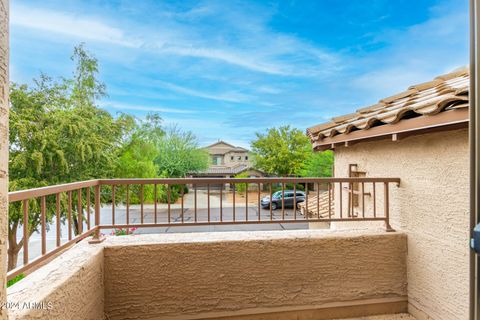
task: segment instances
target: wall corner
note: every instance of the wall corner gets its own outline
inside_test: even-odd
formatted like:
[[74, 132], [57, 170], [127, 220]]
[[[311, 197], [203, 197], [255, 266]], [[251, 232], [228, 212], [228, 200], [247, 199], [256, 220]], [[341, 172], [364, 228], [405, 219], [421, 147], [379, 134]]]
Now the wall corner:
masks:
[[[9, 92], [9, 0], [0, 0], [0, 275], [0, 303], [6, 302], [6, 281], [7, 265], [6, 261], [7, 257], [8, 215], [8, 124]], [[0, 307], [0, 319], [7, 319], [7, 310]]]

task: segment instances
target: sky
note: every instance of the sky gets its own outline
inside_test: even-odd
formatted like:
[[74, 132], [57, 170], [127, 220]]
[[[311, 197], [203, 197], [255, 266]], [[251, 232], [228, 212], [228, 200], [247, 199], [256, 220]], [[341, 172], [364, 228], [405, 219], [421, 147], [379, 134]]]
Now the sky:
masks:
[[290, 125], [304, 131], [309, 127], [375, 103], [380, 99], [404, 90], [410, 85], [430, 80], [437, 76], [468, 64], [468, 0], [356, 0], [250, 1], [220, 0], [216, 1], [106, 0], [42, 0], [12, 0], [10, 21], [11, 45], [10, 77], [13, 82], [30, 84], [42, 72], [54, 77], [69, 76], [74, 72], [71, 57], [74, 46], [82, 43], [100, 62], [100, 79], [107, 85], [108, 96], [97, 103], [114, 115], [123, 112], [143, 118], [150, 112], [159, 112], [166, 126], [175, 124], [194, 133], [202, 146], [221, 140], [247, 148], [257, 132], [283, 125]]

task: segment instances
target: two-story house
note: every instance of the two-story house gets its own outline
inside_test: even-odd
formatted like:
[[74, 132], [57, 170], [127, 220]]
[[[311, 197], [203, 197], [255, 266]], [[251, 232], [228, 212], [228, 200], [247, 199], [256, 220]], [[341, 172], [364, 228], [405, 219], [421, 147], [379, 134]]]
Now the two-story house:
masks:
[[219, 141], [217, 142], [203, 148], [203, 149], [207, 150], [211, 158], [211, 163], [208, 169], [204, 171], [192, 173], [191, 176], [196, 177], [232, 178], [241, 173], [247, 173], [249, 177], [263, 177], [265, 174], [259, 170], [253, 169], [248, 149], [232, 145], [223, 141]]

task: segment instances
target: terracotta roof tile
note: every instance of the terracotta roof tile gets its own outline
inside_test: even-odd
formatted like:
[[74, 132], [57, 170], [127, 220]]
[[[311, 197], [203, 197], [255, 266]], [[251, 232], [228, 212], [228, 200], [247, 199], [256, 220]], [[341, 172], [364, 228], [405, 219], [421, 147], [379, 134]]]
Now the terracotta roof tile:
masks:
[[388, 104], [400, 99], [411, 96], [412, 95], [418, 91], [415, 89], [409, 89], [409, 90], [402, 92], [386, 98], [380, 100], [381, 103]]
[[340, 134], [348, 135], [350, 132], [358, 130], [367, 130], [373, 126], [383, 125], [397, 123], [406, 117], [434, 115], [447, 110], [463, 108], [468, 107], [468, 96], [469, 84], [468, 69], [462, 68], [450, 73], [436, 77], [434, 80], [410, 86], [407, 90], [380, 100], [378, 103], [358, 109], [355, 113], [334, 117], [331, 122], [323, 123], [307, 129], [307, 133], [313, 142], [319, 142], [326, 137], [333, 137]]
[[414, 89], [418, 91], [429, 89], [441, 84], [443, 81], [439, 79], [435, 80], [434, 80], [418, 84], [410, 86], [409, 89]]
[[337, 125], [335, 122], [328, 122], [326, 123], [320, 124], [316, 126], [309, 128], [309, 133], [312, 134], [318, 133], [320, 131], [333, 127]]
[[444, 80], [447, 80], [464, 76], [468, 76], [469, 72], [468, 68], [464, 67], [454, 71], [443, 75], [438, 76], [434, 79]]
[[357, 108], [357, 113], [365, 114], [368, 113], [379, 110], [385, 107], [385, 103], [379, 103], [366, 107], [358, 109]]
[[237, 164], [239, 165], [231, 166], [212, 166], [207, 169], [208, 170], [196, 172], [196, 174], [237, 174], [242, 172], [252, 167], [249, 166], [244, 164]]
[[332, 121], [338, 124], [338, 123], [342, 123], [353, 118], [357, 116], [356, 112], [351, 114], [349, 114], [336, 117], [332, 118]]

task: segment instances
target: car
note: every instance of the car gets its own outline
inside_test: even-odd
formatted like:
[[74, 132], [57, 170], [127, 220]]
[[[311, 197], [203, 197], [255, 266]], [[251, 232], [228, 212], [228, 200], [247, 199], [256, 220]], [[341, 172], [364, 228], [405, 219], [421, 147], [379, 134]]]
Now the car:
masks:
[[[261, 199], [261, 205], [263, 209], [269, 209], [271, 205], [272, 210], [275, 210], [282, 207], [283, 203], [285, 208], [293, 208], [295, 201], [297, 206], [299, 202], [305, 202], [305, 194], [303, 191], [285, 190], [283, 192], [284, 198], [282, 202], [282, 191], [280, 190], [272, 194], [272, 200], [270, 200], [270, 196], [267, 196]], [[296, 197], [294, 196], [296, 191]]]

